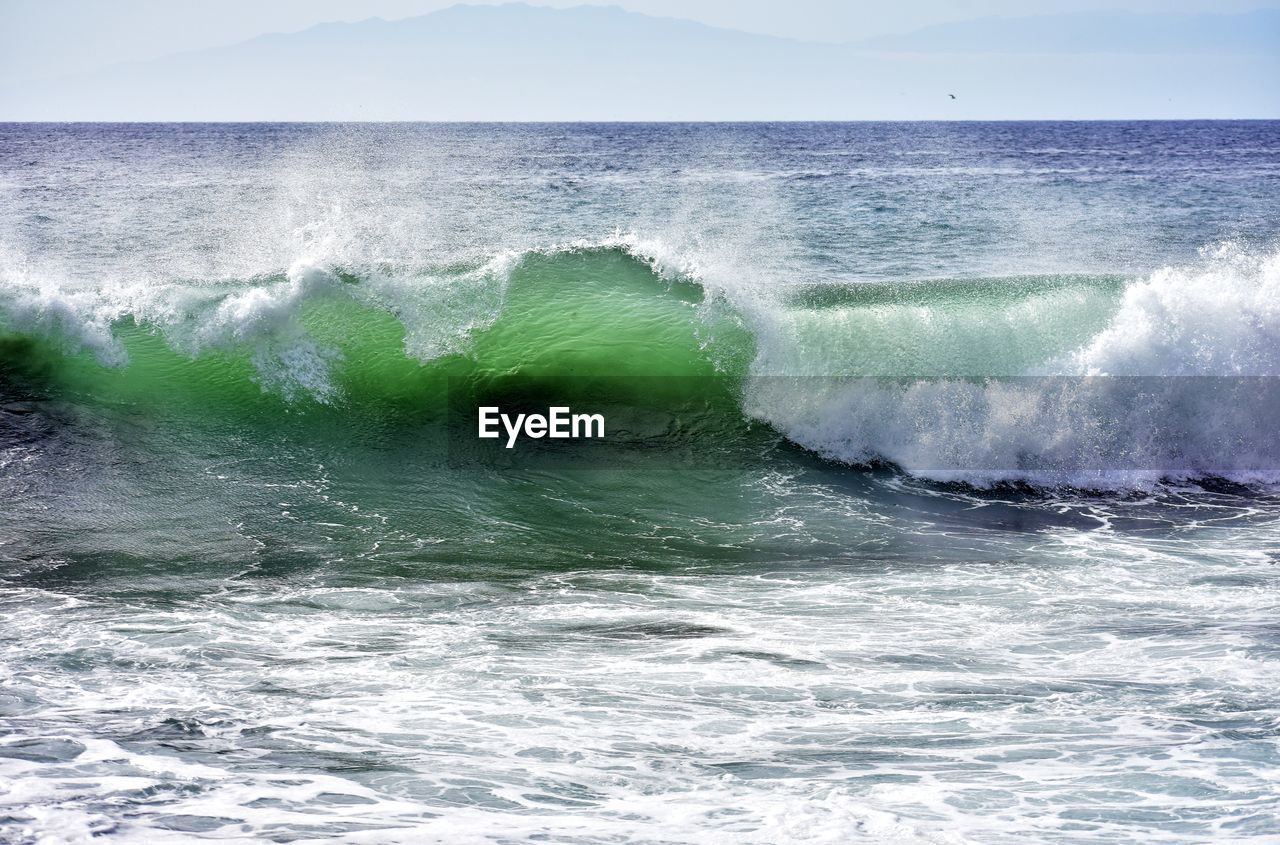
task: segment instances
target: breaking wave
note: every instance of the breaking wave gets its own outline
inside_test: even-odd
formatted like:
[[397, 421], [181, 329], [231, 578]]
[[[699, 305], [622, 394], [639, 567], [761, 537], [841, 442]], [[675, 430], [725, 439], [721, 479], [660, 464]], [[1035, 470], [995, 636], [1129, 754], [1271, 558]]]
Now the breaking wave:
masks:
[[734, 385], [714, 412], [764, 421], [792, 442], [845, 464], [888, 463], [914, 474], [947, 481], [1134, 486], [1160, 478], [1214, 476], [1267, 481], [1280, 459], [1272, 424], [1278, 408], [1270, 381], [1280, 372], [1280, 253], [1225, 244], [1206, 249], [1195, 265], [1165, 268], [1140, 279], [1078, 275], [807, 285], [800, 281], [766, 288], [699, 262], [654, 240], [619, 234], [599, 241], [584, 241], [435, 268], [349, 267], [313, 260], [244, 281], [64, 287], [6, 255], [0, 289], [0, 386], [6, 393], [179, 405], [204, 414], [228, 404], [266, 415], [428, 409], [442, 402], [450, 378], [484, 379], [523, 376], [554, 380], [629, 376], [713, 379]]

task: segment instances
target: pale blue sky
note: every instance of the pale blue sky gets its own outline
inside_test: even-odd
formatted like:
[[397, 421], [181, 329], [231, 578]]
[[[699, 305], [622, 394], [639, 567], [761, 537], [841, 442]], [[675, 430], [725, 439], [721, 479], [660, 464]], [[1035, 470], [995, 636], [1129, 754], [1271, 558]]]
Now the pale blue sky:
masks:
[[218, 3], [136, 0], [0, 0], [0, 120], [587, 120], [1110, 119], [1273, 118], [1280, 115], [1280, 0], [1118, 0], [1100, 7], [1095, 0], [923, 0], [867, 3], [830, 0], [616, 0], [611, 7], [568, 0], [459, 6], [446, 0], [229, 0]]
[[[93, 69], [115, 62], [151, 58], [170, 53], [234, 43], [265, 32], [295, 31], [323, 21], [356, 20], [377, 16], [392, 19], [416, 15], [453, 5], [453, 0], [219, 0], [215, 2], [176, 2], [172, 0], [0, 0], [0, 82], [57, 76]], [[987, 16], [1035, 15], [1090, 10], [1149, 12], [1241, 11], [1280, 6], [1267, 0], [1056, 0], [872, 0], [613, 0], [612, 4], [643, 13], [678, 17], [754, 32], [813, 40], [843, 41], [908, 30], [937, 23]], [[581, 0], [530, 0], [534, 5], [581, 6]]]

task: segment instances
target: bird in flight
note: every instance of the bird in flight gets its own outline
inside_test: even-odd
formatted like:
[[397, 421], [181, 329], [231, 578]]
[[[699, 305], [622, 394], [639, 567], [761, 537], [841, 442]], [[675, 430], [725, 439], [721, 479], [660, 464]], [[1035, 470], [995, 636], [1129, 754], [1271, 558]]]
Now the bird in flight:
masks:
[[950, 99], [955, 100], [957, 99], [956, 95], [953, 93], [951, 94], [949, 94]]

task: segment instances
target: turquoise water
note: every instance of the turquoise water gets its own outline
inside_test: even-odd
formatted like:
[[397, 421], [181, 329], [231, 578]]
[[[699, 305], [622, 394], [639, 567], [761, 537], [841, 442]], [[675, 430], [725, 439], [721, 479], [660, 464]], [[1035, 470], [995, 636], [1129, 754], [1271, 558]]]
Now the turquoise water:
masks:
[[[6, 840], [488, 842], [1264, 842], [1276, 838], [1278, 525], [1273, 378], [1280, 371], [1279, 128], [1262, 124], [572, 126], [0, 126], [0, 619], [0, 837]], [[471, 453], [472, 409], [479, 403], [607, 409], [611, 442]]]

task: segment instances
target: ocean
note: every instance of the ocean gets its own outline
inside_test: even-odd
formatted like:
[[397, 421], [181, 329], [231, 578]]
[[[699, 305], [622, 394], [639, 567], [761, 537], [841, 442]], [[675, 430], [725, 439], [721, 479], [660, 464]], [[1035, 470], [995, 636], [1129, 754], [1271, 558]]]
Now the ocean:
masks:
[[[1280, 121], [1149, 123], [491, 124], [0, 124], [0, 842], [745, 843], [1275, 842], [1280, 835], [1280, 337]], [[488, 444], [474, 438], [476, 405], [602, 412], [603, 440]]]

